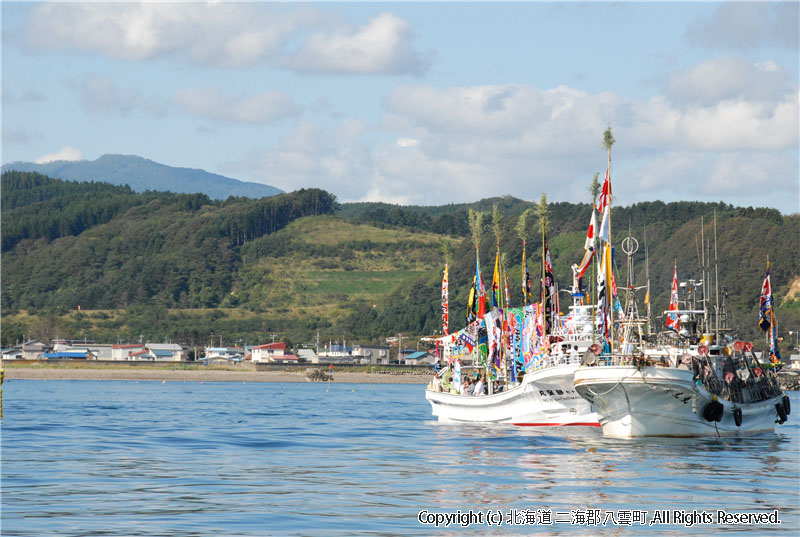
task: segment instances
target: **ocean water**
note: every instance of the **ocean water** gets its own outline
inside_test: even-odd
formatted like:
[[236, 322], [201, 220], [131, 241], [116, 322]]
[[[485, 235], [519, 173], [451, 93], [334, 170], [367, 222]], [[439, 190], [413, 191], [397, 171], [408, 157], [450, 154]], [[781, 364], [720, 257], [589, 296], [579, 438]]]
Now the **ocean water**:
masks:
[[[516, 428], [512, 426], [454, 426], [433, 422], [422, 385], [209, 383], [110, 381], [11, 381], [3, 385], [2, 454], [2, 536], [167, 536], [550, 535], [694, 535], [735, 532], [741, 535], [800, 535], [800, 396], [791, 394], [795, 414], [772, 435], [747, 439], [605, 440], [597, 428]], [[761, 513], [765, 520], [747, 519], [742, 513]]]

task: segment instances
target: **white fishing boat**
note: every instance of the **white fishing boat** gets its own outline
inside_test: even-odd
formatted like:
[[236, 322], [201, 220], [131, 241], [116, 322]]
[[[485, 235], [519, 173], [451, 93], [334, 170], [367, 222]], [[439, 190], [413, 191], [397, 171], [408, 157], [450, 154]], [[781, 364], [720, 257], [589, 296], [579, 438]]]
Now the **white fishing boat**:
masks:
[[651, 358], [616, 355], [588, 358], [593, 364], [580, 367], [575, 371], [574, 384], [576, 391], [591, 404], [598, 415], [604, 436], [623, 438], [655, 436], [680, 437], [732, 436], [741, 437], [772, 432], [776, 422], [783, 423], [790, 412], [789, 398], [782, 392], [771, 373], [762, 369], [746, 349], [752, 346], [738, 344], [733, 347], [724, 347], [717, 356], [708, 355], [706, 347], [701, 346], [696, 354], [684, 353], [678, 367], [671, 367], [667, 358], [657, 361]]
[[478, 396], [440, 391], [429, 385], [425, 395], [432, 408], [432, 414], [442, 422], [503, 423], [521, 426], [588, 426], [599, 427], [597, 415], [590, 409], [590, 404], [579, 395], [573, 386], [574, 373], [580, 364], [579, 359], [567, 357], [560, 363], [544, 364], [526, 373], [519, 384], [499, 393]]
[[[497, 230], [497, 245], [490, 311], [485, 311], [485, 293], [479, 266], [478, 241], [481, 220], [479, 215], [474, 226], [472, 213], [470, 217], [476, 249], [476, 272], [471, 289], [468, 310], [468, 326], [454, 333], [433, 338], [449, 366], [438, 373], [425, 392], [426, 399], [431, 405], [433, 415], [441, 422], [500, 423], [524, 426], [561, 426], [570, 425], [599, 427], [599, 423], [588, 402], [581, 398], [573, 386], [574, 372], [580, 364], [580, 352], [591, 344], [593, 316], [581, 304], [579, 297], [574, 293], [574, 302], [569, 315], [561, 320], [557, 310], [557, 293], [543, 225], [542, 230], [542, 301], [531, 305], [530, 279], [525, 262], [525, 244], [523, 238], [523, 293], [526, 306], [519, 308], [504, 308], [510, 301], [507, 280], [503, 274]], [[442, 287], [443, 328], [446, 334], [448, 325], [447, 270], [446, 265]], [[486, 391], [480, 389], [477, 396], [461, 380], [481, 377], [480, 388], [489, 379]], [[500, 219], [495, 213], [495, 223]], [[501, 292], [504, 281], [505, 293]]]
[[[623, 251], [628, 254], [629, 289], [624, 318], [617, 326], [621, 332], [621, 342], [617, 349], [593, 346], [583, 358], [584, 364], [575, 371], [574, 384], [576, 391], [591, 404], [598, 415], [604, 436], [622, 438], [659, 436], [670, 437], [741, 437], [773, 432], [775, 423], [784, 423], [790, 412], [789, 398], [781, 390], [773, 372], [759, 363], [749, 342], [736, 341], [725, 345], [713, 344], [732, 337], [726, 334], [724, 301], [713, 308], [708, 307], [704, 267], [702, 280], [677, 284], [677, 268], [674, 273], [670, 309], [666, 311], [668, 332], [672, 342], [655, 347], [644, 338], [643, 326], [650, 323], [639, 317], [634, 297], [632, 255], [636, 250], [635, 239], [623, 244]], [[767, 271], [761, 303], [769, 303], [770, 324], [774, 328], [771, 292], [765, 298], [764, 289], [769, 289], [769, 275]], [[679, 291], [686, 289], [684, 308], [680, 308]]]

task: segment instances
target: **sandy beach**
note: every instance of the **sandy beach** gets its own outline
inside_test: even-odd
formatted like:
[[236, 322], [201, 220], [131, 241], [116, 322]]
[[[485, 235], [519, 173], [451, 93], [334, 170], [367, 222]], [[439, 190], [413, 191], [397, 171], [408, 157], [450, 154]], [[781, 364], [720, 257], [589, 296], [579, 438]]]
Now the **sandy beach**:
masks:
[[[121, 369], [37, 367], [8, 367], [4, 368], [6, 381], [18, 379], [39, 380], [115, 380], [205, 382], [309, 382], [304, 371], [265, 371], [191, 370], [144, 369], [140, 368]], [[430, 375], [399, 374], [334, 371], [332, 382], [372, 384], [386, 383], [403, 384], [427, 384], [430, 380]]]

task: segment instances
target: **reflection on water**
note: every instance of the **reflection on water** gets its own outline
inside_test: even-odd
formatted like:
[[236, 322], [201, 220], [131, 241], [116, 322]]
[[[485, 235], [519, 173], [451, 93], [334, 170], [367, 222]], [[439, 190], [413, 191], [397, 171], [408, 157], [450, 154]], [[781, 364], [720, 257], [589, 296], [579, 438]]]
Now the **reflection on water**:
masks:
[[[749, 529], [761, 534], [797, 535], [800, 429], [794, 418], [774, 435], [745, 439], [605, 439], [598, 428], [548, 428], [441, 424], [430, 419], [430, 409], [419, 386], [199, 383], [52, 381], [13, 381], [5, 384], [5, 412], [2, 427], [2, 535], [203, 535], [482, 535], [487, 534], [596, 535], [599, 528], [564, 524], [535, 527], [474, 526], [434, 530], [417, 522], [418, 511], [542, 509], [569, 514], [570, 510], [692, 510], [769, 511], [779, 508], [783, 525]], [[709, 527], [674, 525], [648, 528], [655, 535], [707, 534]], [[633, 534], [630, 526], [604, 528], [609, 535]]]

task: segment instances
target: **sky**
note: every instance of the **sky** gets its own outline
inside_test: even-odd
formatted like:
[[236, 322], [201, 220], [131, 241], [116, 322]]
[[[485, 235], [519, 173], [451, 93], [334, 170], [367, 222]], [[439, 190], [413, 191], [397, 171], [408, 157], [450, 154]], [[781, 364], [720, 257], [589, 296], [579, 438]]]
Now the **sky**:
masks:
[[775, 208], [786, 214], [800, 212], [800, 2], [656, 3], [393, 3], [127, 2], [105, 3], [2, 3], [2, 162], [94, 159], [108, 153], [136, 155], [172, 166], [199, 168], [245, 181], [265, 183], [287, 191], [317, 186], [333, 193], [341, 202], [366, 201], [427, 205], [468, 202], [506, 194], [527, 200], [590, 202], [589, 186], [595, 173], [605, 176], [608, 157], [602, 143], [604, 129], [613, 128], [611, 175], [614, 206], [646, 201], [696, 200]]

